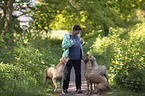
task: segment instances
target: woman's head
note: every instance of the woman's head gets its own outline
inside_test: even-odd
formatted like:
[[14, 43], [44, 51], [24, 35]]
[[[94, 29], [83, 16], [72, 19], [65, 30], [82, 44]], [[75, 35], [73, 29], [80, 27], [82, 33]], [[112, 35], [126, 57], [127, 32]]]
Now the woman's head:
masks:
[[80, 34], [82, 29], [80, 25], [74, 25], [72, 35], [75, 36], [79, 34]]
[[81, 26], [79, 25], [74, 25], [73, 30], [76, 30], [74, 31], [78, 30], [82, 30]]

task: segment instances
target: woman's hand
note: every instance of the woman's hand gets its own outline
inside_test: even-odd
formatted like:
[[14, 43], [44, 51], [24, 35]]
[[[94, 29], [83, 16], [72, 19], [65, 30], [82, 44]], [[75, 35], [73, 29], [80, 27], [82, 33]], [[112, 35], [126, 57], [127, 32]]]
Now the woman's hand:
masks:
[[86, 42], [82, 39], [81, 38], [81, 43], [85, 44], [84, 43]]

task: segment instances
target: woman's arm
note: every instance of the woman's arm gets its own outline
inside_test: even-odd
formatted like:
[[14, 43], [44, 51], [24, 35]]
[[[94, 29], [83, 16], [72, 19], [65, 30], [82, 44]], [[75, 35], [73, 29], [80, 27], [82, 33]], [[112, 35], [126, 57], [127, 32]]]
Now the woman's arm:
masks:
[[65, 34], [62, 44], [62, 48], [65, 49], [71, 47], [73, 45], [74, 45], [75, 42], [69, 38], [68, 37], [67, 35], [69, 34]]

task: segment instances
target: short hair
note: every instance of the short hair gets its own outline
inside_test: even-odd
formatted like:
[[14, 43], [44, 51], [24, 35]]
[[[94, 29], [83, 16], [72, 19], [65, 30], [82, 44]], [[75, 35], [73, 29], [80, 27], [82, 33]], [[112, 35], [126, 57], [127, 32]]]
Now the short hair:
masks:
[[80, 25], [74, 25], [73, 30], [82, 30], [82, 29]]

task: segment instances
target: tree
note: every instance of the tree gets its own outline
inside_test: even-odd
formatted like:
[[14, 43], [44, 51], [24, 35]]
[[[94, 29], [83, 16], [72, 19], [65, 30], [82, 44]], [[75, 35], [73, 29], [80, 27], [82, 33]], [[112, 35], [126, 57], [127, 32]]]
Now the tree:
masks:
[[125, 21], [126, 29], [128, 26], [128, 21], [130, 20], [130, 16], [133, 11], [137, 9], [142, 9], [145, 3], [145, 1], [143, 0], [117, 0], [118, 7], [120, 10], [121, 15], [124, 21]]
[[[22, 31], [19, 25], [19, 21], [17, 20], [18, 16], [13, 16], [13, 14], [12, 14], [14, 10], [17, 11], [15, 10], [20, 10], [18, 11], [25, 9], [23, 6], [25, 1], [26, 3], [27, 1], [27, 3], [31, 0], [0, 0], [0, 9], [2, 13], [0, 13], [0, 24], [1, 22], [0, 27], [0, 35], [3, 36], [4, 39], [8, 45], [13, 42], [13, 33], [16, 32], [22, 33]], [[25, 14], [27, 13], [26, 11]], [[29, 4], [28, 5], [29, 7]]]
[[[109, 27], [115, 27], [119, 25], [121, 25], [121, 20], [119, 12], [116, 6], [117, 5], [115, 0], [68, 0], [68, 3], [66, 7], [63, 11], [62, 14], [57, 17], [56, 22], [54, 22], [52, 23], [58, 26], [63, 29], [63, 28], [67, 26], [67, 28], [72, 28], [73, 24], [79, 24], [85, 28], [87, 33], [93, 30], [98, 30], [100, 28], [104, 30], [102, 34], [107, 35], [109, 34]], [[58, 20], [58, 18], [62, 18], [64, 20]], [[60, 23], [58, 24], [57, 24], [58, 22]], [[60, 24], [61, 21], [62, 24]]]
[[70, 29], [75, 24], [79, 24], [85, 28], [87, 32], [90, 32], [92, 30], [96, 30], [99, 28], [103, 29], [104, 35], [108, 35], [109, 33], [109, 27], [115, 27], [119, 25], [121, 21], [119, 12], [116, 6], [116, 0], [60, 0], [39, 0], [40, 3], [34, 8], [32, 10], [32, 17], [34, 20], [34, 22], [33, 27], [39, 30], [45, 30], [46, 32], [51, 29], [53, 28], [56, 29]]
[[97, 30], [101, 28], [102, 29], [104, 33], [101, 34], [104, 34], [106, 37], [109, 33], [109, 28], [111, 27], [115, 27], [119, 26], [124, 27], [124, 20], [126, 24], [126, 26], [128, 26], [128, 22], [130, 18], [130, 14], [135, 10], [144, 8], [143, 5], [145, 4], [143, 0], [68, 0], [67, 5], [60, 15], [58, 13], [51, 25], [54, 28], [59, 28], [63, 29], [72, 28], [73, 25], [77, 23], [84, 27], [86, 30], [86, 32], [90, 32], [92, 30]]
[[34, 20], [33, 27], [38, 30], [45, 30], [47, 33], [49, 29], [50, 30], [51, 30], [50, 25], [52, 21], [53, 23], [54, 18], [58, 15], [56, 14], [61, 14], [62, 10], [64, 10], [64, 9], [66, 5], [67, 0], [39, 0], [40, 3], [34, 8], [36, 9], [32, 9], [32, 12], [31, 16]]

